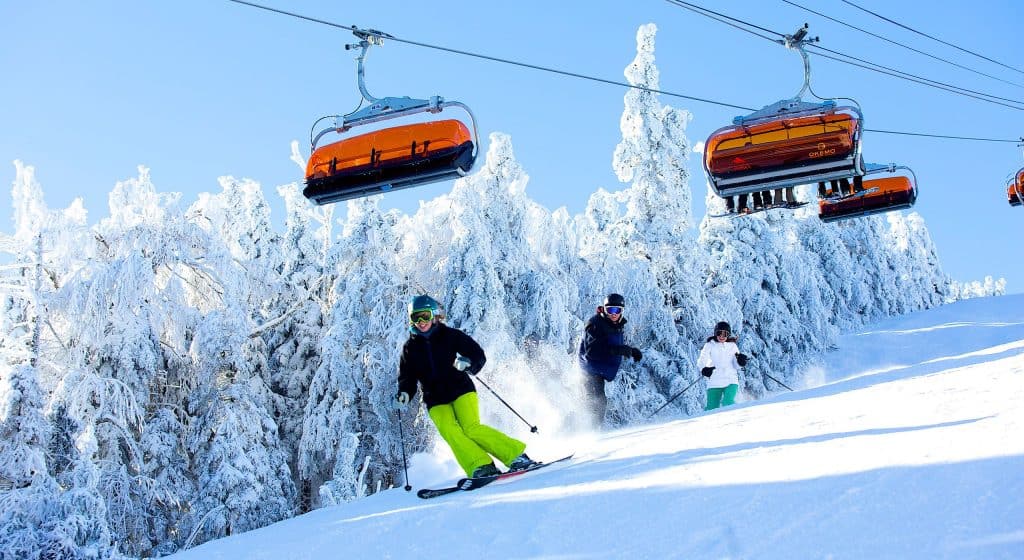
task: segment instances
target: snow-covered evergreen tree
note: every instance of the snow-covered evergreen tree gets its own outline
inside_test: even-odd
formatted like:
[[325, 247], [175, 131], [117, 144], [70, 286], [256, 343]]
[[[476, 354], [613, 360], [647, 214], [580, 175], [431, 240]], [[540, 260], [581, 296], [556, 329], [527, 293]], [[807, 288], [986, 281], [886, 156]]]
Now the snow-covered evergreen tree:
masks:
[[0, 491], [28, 487], [36, 477], [49, 477], [46, 458], [50, 435], [49, 424], [43, 413], [44, 396], [39, 386], [36, 369], [32, 365], [25, 364], [12, 369], [0, 364]]
[[908, 312], [926, 309], [942, 304], [948, 295], [949, 278], [944, 274], [929, 233], [920, 214], [913, 212], [908, 215], [898, 212], [891, 212], [887, 214], [894, 251], [899, 259], [897, 266], [902, 270], [899, 281], [901, 287], [908, 295]]
[[387, 489], [399, 479], [401, 442], [398, 438], [397, 417], [392, 410], [399, 356], [398, 350], [407, 333], [408, 321], [404, 307], [407, 289], [398, 272], [394, 254], [396, 213], [381, 213], [376, 197], [348, 202], [349, 213], [340, 242], [329, 256], [327, 267], [338, 275], [330, 293], [329, 327], [319, 350], [321, 361], [311, 383], [304, 416], [298, 463], [301, 478], [320, 491], [313, 505], [333, 505], [372, 493], [377, 484]]
[[[613, 166], [620, 181], [631, 183], [630, 187], [617, 196], [592, 196], [585, 235], [599, 235], [603, 220], [610, 220], [606, 227], [613, 235], [604, 248], [583, 250], [590, 255], [595, 276], [606, 278], [606, 288], [592, 287], [595, 300], [612, 291], [623, 293], [627, 302], [627, 318], [632, 324], [629, 344], [644, 348], [644, 358], [637, 368], [624, 368], [622, 382], [611, 384], [613, 420], [628, 421], [659, 405], [685, 383], [696, 354], [696, 334], [710, 312], [699, 277], [692, 272], [701, 269], [702, 257], [693, 238], [690, 194], [686, 164], [690, 144], [684, 132], [691, 115], [685, 111], [661, 105], [654, 90], [659, 89], [659, 73], [654, 61], [655, 24], [642, 25], [637, 32], [637, 55], [624, 72], [629, 83], [638, 87], [626, 92], [620, 126], [623, 137], [613, 155]], [[610, 277], [609, 257], [628, 264], [625, 276]], [[598, 204], [606, 207], [604, 219], [595, 219], [600, 211]], [[607, 207], [623, 202], [625, 211]], [[677, 405], [687, 407], [685, 399]]]
[[299, 506], [302, 511], [308, 510], [316, 498], [319, 484], [311, 486], [302, 476], [298, 465], [299, 449], [309, 388], [321, 362], [320, 343], [325, 329], [325, 315], [329, 312], [328, 294], [337, 272], [327, 269], [327, 260], [332, 241], [331, 236], [334, 205], [315, 207], [302, 196], [296, 183], [277, 188], [284, 200], [286, 211], [286, 230], [281, 242], [281, 293], [272, 296], [274, 301], [268, 306], [280, 318], [264, 325], [272, 390], [279, 396], [276, 413], [284, 445], [287, 450], [299, 495]]
[[242, 315], [244, 307], [231, 307], [207, 315], [197, 330], [191, 352], [197, 368], [199, 386], [190, 404], [195, 418], [188, 436], [188, 448], [192, 455], [192, 470], [196, 479], [197, 493], [190, 510], [192, 530], [198, 534], [197, 542], [258, 528], [290, 516], [294, 508], [295, 490], [287, 463], [287, 456], [281, 444], [277, 426], [269, 412], [270, 393], [258, 371], [264, 367], [257, 338], [251, 337], [251, 324]]

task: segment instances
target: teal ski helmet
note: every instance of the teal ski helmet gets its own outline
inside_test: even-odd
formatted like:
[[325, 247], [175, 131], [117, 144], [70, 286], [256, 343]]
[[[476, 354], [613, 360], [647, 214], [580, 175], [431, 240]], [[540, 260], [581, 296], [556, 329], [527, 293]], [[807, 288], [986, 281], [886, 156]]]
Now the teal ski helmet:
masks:
[[414, 313], [427, 310], [431, 311], [434, 316], [441, 316], [441, 306], [436, 300], [425, 294], [412, 297], [408, 306], [408, 313], [410, 316]]

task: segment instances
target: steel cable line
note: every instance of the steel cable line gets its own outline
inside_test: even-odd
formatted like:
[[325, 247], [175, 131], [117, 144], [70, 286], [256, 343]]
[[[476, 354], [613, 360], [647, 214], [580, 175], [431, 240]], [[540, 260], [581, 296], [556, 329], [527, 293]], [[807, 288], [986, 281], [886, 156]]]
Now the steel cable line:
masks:
[[[781, 33], [723, 14], [680, 0], [665, 0], [671, 4], [686, 9], [728, 25], [759, 37], [776, 43], [785, 38], [785, 34]], [[778, 36], [781, 39], [774, 39], [745, 28], [740, 25], [743, 25]], [[725, 20], [730, 20], [734, 23]]]
[[780, 0], [783, 2], [829, 20], [906, 49], [965, 70], [999, 81], [1011, 85], [1024, 88], [1024, 84], [1021, 84], [1000, 78], [977, 70], [909, 46], [904, 44], [829, 16], [801, 5], [791, 0]]
[[[718, 101], [631, 84], [625, 82], [590, 76], [573, 72], [567, 71], [480, 54], [401, 38], [366, 29], [358, 30], [376, 35], [381, 35], [390, 40], [411, 45], [503, 63], [597, 82], [655, 93], [742, 110], [751, 110], [750, 108]], [[357, 28], [334, 23], [241, 0], [228, 0], [228, 1], [294, 17], [305, 20], [351, 31], [357, 30]]]
[[[715, 105], [753, 112], [753, 108], [644, 87], [618, 81], [593, 77], [577, 73], [559, 70], [450, 48], [428, 44], [387, 35], [387, 39], [411, 45], [503, 63], [592, 81], [697, 101]], [[227, 0], [227, 1], [345, 30], [356, 31], [356, 27], [343, 25], [242, 0]], [[907, 132], [863, 129], [867, 132], [878, 132], [882, 133], [966, 140], [998, 142], [1019, 142], [1019, 140], [1010, 140], [954, 136]], [[680, 0], [666, 0], [678, 6], [693, 9]], [[753, 26], [759, 29], [782, 36], [776, 32]], [[775, 42], [776, 40], [754, 33], [760, 37]], [[376, 33], [370, 30], [359, 29], [364, 32]], [[724, 18], [740, 21], [723, 15]], [[696, 12], [709, 17], [707, 13]]]
[[[980, 100], [1021, 110], [1021, 108], [994, 101], [986, 98], [1000, 99], [1024, 105], [1024, 101], [1001, 98], [990, 94], [983, 93], [917, 76], [892, 68], [887, 68], [890, 72], [881, 72], [902, 79]], [[770, 41], [780, 44], [785, 44], [785, 35], [767, 29], [734, 17], [729, 16], [680, 0], [665, 0], [674, 6], [684, 8], [704, 16], [727, 24], [733, 27], [740, 28], [735, 24], [726, 22], [719, 18], [726, 18], [734, 22], [774, 34], [780, 35], [784, 39], [778, 40], [772, 39], [746, 29], [743, 30]], [[886, 68], [882, 65], [861, 59], [835, 51], [830, 51], [834, 54], [859, 61], [877, 67]], [[856, 66], [861, 66], [841, 59], [833, 59]], [[877, 71], [876, 68], [860, 67]], [[963, 92], [969, 92], [977, 95], [972, 95]]]
[[848, 0], [841, 0], [846, 4], [870, 14], [876, 17], [910, 31], [959, 50], [1020, 73], [1024, 74], [1024, 71], [995, 60], [986, 56], [976, 53], [917, 30], [888, 18], [877, 13], [862, 7]]
[[[818, 53], [812, 53], [820, 56], [903, 79], [925, 85], [984, 101], [1001, 105], [1018, 110], [1024, 110], [1024, 107], [1010, 105], [997, 100], [1024, 105], [1024, 101], [1020, 101], [987, 94], [918, 76], [843, 53], [817, 45], [809, 45], [808, 47], [828, 52], [832, 54], [850, 59], [846, 60]], [[853, 60], [864, 64], [858, 64], [849, 61]]]

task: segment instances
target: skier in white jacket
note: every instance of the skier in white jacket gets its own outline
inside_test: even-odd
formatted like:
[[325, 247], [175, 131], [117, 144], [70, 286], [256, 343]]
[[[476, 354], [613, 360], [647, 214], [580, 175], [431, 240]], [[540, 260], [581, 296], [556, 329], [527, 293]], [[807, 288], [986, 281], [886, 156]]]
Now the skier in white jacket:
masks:
[[746, 365], [748, 357], [740, 352], [736, 343], [736, 338], [732, 337], [730, 325], [723, 321], [716, 324], [714, 335], [708, 338], [701, 350], [697, 362], [703, 376], [707, 377], [707, 402], [704, 410], [711, 410], [719, 407], [734, 404], [738, 388], [738, 370]]

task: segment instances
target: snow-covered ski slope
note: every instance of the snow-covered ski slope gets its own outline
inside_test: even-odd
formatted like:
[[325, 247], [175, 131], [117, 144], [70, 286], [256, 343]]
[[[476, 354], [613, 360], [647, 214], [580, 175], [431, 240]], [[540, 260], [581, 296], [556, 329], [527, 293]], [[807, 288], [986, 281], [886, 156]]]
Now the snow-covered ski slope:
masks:
[[[1024, 558], [1024, 295], [970, 300], [878, 323], [844, 337], [839, 348], [825, 355], [825, 371], [807, 372], [810, 386], [686, 419], [662, 417], [650, 425], [564, 440], [564, 451], [576, 451], [573, 461], [502, 484], [426, 501], [397, 488], [339, 507], [325, 508], [259, 530], [214, 541], [176, 555], [176, 559], [482, 558], [686, 558], [871, 559], [888, 558]], [[413, 469], [411, 480], [416, 489], [438, 481], [415, 479], [426, 475]]]

